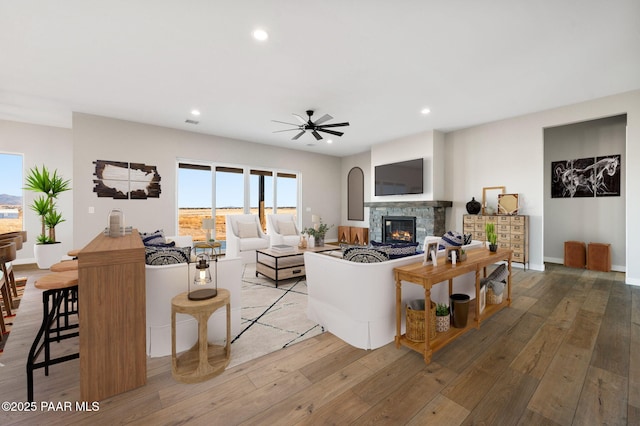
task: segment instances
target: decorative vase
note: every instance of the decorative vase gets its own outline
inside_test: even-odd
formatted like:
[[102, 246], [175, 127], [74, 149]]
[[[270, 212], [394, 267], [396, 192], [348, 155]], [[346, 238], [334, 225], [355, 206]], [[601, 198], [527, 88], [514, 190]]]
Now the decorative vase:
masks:
[[473, 199], [466, 204], [466, 209], [469, 214], [478, 214], [481, 210], [481, 203], [475, 200], [475, 196], [471, 198]]
[[315, 245], [316, 247], [320, 247], [324, 246], [324, 236], [318, 236], [316, 237], [315, 238]]
[[449, 330], [450, 324], [450, 317], [449, 315], [445, 315], [443, 316], [436, 316], [436, 331], [439, 332], [445, 332]]
[[307, 241], [306, 236], [302, 235], [301, 234], [300, 241], [298, 247], [301, 249], [306, 249], [307, 247]]

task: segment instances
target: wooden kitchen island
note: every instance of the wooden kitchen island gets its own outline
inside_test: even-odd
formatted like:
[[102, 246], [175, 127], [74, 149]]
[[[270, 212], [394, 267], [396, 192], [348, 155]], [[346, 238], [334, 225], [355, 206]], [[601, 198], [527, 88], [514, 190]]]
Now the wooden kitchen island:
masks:
[[[441, 258], [437, 259], [440, 263], [435, 267], [431, 264], [424, 266], [422, 262], [394, 268], [394, 272], [396, 283], [396, 332], [395, 343], [397, 348], [403, 345], [423, 354], [426, 363], [430, 363], [433, 352], [437, 351], [471, 329], [480, 327], [481, 322], [511, 304], [511, 272], [512, 250], [506, 249], [500, 249], [495, 253], [491, 253], [486, 247], [477, 249], [467, 250], [467, 259], [454, 265]], [[468, 318], [473, 320], [468, 321], [466, 328], [458, 328], [450, 327], [447, 332], [437, 333], [436, 339], [430, 339], [429, 333], [425, 332], [425, 342], [415, 342], [408, 339], [401, 332], [401, 324], [403, 307], [401, 301], [402, 281], [423, 286], [425, 296], [424, 329], [429, 330], [431, 298], [431, 288], [440, 283], [448, 282], [450, 295], [454, 293], [453, 278], [475, 271], [475, 299], [470, 302]], [[505, 260], [508, 264], [508, 272], [507, 285], [505, 289], [506, 296], [500, 304], [491, 305], [487, 304], [481, 313], [480, 308], [480, 287], [481, 271], [486, 275], [486, 267], [490, 265]]]

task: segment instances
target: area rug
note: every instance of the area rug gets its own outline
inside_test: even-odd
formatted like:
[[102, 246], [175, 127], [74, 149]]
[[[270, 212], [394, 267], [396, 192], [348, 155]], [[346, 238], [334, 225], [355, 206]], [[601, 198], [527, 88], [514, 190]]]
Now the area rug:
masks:
[[279, 281], [277, 289], [274, 281], [261, 275], [256, 278], [255, 269], [255, 264], [246, 264], [243, 271], [242, 288], [241, 332], [232, 338], [230, 366], [237, 365], [258, 357], [287, 347], [322, 333], [322, 327], [307, 318], [306, 314], [307, 298], [307, 287], [305, 277]]
[[14, 321], [16, 317], [17, 309], [19, 308], [20, 302], [24, 293], [27, 278], [16, 278], [16, 287], [18, 295], [18, 298], [13, 298], [14, 302], [14, 306], [12, 309], [12, 315], [8, 316], [4, 315], [4, 306], [1, 311], [0, 309], [0, 313], [4, 316], [4, 320], [6, 328], [6, 332], [2, 336], [2, 341], [0, 341], [0, 355], [3, 353], [5, 345], [9, 337], [12, 326]]

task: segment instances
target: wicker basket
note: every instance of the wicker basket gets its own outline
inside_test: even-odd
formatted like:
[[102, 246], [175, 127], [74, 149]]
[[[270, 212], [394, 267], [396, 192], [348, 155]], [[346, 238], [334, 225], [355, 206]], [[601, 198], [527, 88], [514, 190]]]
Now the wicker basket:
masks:
[[495, 294], [491, 288], [488, 288], [486, 292], [486, 303], [495, 305], [497, 304], [501, 304], [503, 300], [503, 296], [504, 292], [498, 296], [496, 295]]
[[[417, 310], [407, 307], [406, 312], [406, 338], [413, 342], [425, 342], [424, 310]], [[436, 316], [435, 314], [436, 304], [431, 301], [430, 318], [430, 339], [434, 339], [436, 336]]]

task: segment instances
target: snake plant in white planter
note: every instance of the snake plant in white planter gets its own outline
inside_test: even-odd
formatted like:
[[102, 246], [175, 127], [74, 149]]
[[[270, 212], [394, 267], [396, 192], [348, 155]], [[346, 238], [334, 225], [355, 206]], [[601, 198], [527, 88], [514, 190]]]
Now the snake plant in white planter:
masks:
[[47, 269], [53, 264], [59, 261], [63, 254], [62, 245], [56, 240], [55, 227], [59, 224], [64, 221], [62, 215], [56, 208], [55, 201], [61, 193], [70, 190], [70, 180], [66, 180], [55, 170], [51, 172], [43, 164], [42, 168], [35, 167], [31, 168], [26, 178], [25, 189], [41, 194], [33, 202], [29, 207], [40, 217], [41, 227], [41, 231], [37, 238], [34, 248], [34, 254], [39, 268], [43, 269]]

